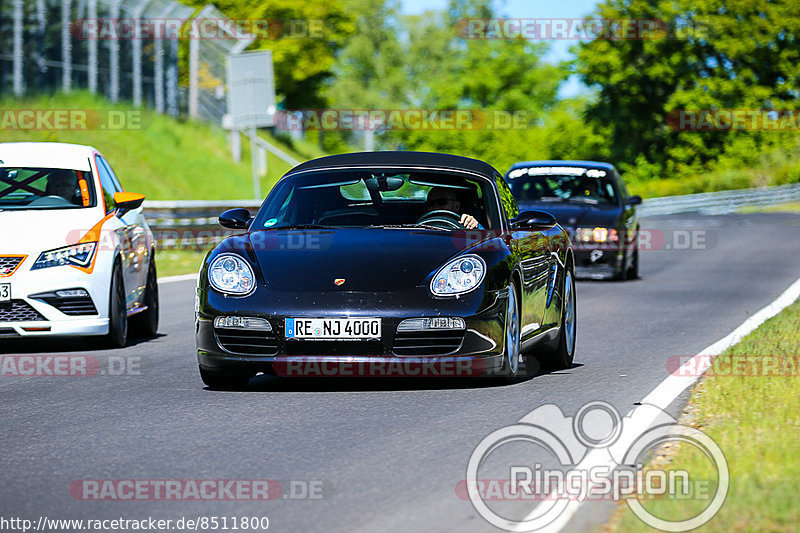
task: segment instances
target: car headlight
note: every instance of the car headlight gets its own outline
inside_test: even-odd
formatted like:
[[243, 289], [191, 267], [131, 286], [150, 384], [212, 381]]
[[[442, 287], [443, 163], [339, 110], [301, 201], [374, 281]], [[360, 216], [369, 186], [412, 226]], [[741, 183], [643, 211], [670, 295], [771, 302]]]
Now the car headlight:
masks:
[[97, 248], [97, 242], [87, 242], [42, 252], [31, 268], [31, 270], [61, 266], [73, 266], [86, 268], [92, 264]]
[[484, 279], [486, 271], [485, 261], [477, 255], [466, 255], [458, 258], [447, 263], [436, 273], [431, 282], [430, 290], [434, 295], [447, 296], [460, 295], [476, 289]]
[[221, 254], [213, 260], [208, 271], [208, 275], [209, 281], [212, 287], [221, 292], [236, 295], [244, 295], [249, 293], [255, 288], [255, 280], [253, 272], [250, 266], [244, 259], [237, 255], [233, 254]]
[[616, 242], [620, 239], [617, 230], [613, 228], [597, 227], [593, 228], [577, 228], [575, 232], [577, 242], [597, 243]]

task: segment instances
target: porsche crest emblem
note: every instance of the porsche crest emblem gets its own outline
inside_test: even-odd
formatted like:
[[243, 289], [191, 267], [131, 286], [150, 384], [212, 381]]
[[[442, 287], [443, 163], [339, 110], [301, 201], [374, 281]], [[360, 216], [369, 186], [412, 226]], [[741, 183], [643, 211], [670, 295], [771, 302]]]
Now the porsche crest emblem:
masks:
[[345, 279], [343, 278], [337, 278], [333, 281], [336, 286], [340, 286], [345, 283]]

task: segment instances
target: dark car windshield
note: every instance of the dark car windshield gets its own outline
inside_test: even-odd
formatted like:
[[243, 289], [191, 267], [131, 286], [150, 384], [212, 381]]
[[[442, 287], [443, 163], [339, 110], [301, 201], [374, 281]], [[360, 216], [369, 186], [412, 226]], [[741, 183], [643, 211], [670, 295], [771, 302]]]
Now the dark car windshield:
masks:
[[4, 210], [51, 209], [69, 209], [90, 207], [95, 205], [94, 191], [90, 172], [86, 171], [45, 168], [6, 168], [0, 168], [0, 209]]
[[518, 202], [565, 202], [584, 203], [592, 205], [619, 205], [618, 195], [612, 180], [606, 170], [577, 167], [570, 167], [566, 169], [558, 167], [532, 167], [516, 169], [509, 172], [507, 179], [514, 195]]
[[426, 226], [424, 216], [433, 211], [448, 211], [460, 216], [465, 213], [474, 216], [484, 229], [500, 227], [495, 193], [489, 180], [454, 172], [390, 170], [382, 169], [348, 169], [310, 172], [289, 177], [280, 181], [269, 195], [251, 226], [252, 230], [274, 229], [292, 227], [334, 226], [338, 227], [401, 226]]

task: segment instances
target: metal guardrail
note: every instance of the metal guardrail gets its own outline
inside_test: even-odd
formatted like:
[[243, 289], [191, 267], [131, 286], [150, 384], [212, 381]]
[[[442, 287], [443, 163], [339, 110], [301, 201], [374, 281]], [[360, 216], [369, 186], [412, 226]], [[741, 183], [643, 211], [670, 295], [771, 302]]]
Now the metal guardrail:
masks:
[[640, 217], [693, 212], [710, 215], [730, 214], [745, 206], [766, 206], [789, 202], [800, 201], [800, 183], [787, 185], [748, 189], [715, 192], [678, 196], [659, 197], [645, 200], [639, 210]]
[[[200, 249], [236, 232], [221, 227], [218, 223], [218, 215], [225, 210], [235, 208], [248, 208], [254, 215], [263, 201], [256, 200], [239, 200], [217, 201], [189, 200], [191, 201], [145, 201], [144, 206], [144, 213], [159, 242], [163, 248], [171, 248], [175, 247]], [[712, 215], [732, 213], [745, 206], [765, 206], [788, 202], [800, 202], [800, 183], [780, 186], [654, 198], [645, 200], [638, 210], [641, 217], [693, 212]]]
[[226, 210], [236, 208], [248, 208], [254, 215], [261, 206], [262, 200], [238, 200], [216, 201], [190, 200], [188, 201], [145, 201], [143, 212], [161, 248], [204, 249], [225, 237], [237, 232], [223, 228], [218, 223], [218, 215]]

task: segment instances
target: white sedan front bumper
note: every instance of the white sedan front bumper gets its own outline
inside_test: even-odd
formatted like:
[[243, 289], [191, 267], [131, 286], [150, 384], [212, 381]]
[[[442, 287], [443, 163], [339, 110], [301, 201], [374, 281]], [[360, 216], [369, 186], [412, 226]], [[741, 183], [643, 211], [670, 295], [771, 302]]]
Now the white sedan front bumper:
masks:
[[[11, 302], [0, 302], [0, 337], [31, 336], [66, 336], [103, 335], [107, 333], [109, 325], [108, 312], [110, 275], [104, 272], [101, 265], [96, 265], [92, 273], [88, 274], [68, 266], [40, 269], [31, 271], [32, 258], [28, 257], [14, 274], [8, 277], [0, 277], [0, 283], [11, 285]], [[83, 289], [88, 293], [97, 313], [77, 315], [70, 315], [63, 312], [54, 305], [29, 296], [53, 292], [65, 289]]]

